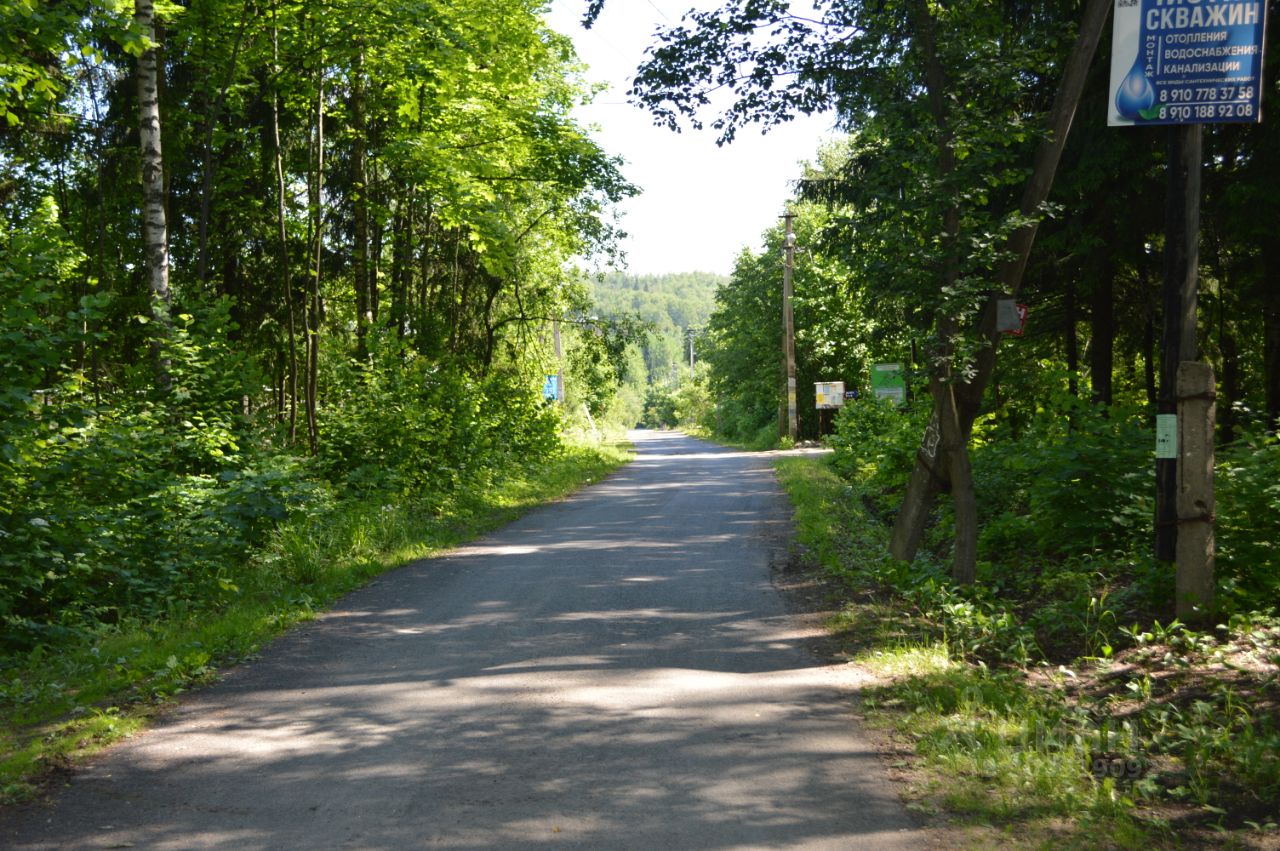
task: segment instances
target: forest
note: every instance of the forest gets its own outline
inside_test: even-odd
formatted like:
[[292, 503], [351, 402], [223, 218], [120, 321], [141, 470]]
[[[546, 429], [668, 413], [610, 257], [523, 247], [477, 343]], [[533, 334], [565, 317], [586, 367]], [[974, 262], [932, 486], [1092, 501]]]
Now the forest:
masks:
[[717, 288], [727, 283], [723, 276], [699, 272], [658, 275], [636, 275], [613, 272], [592, 283], [592, 303], [603, 316], [634, 316], [647, 325], [647, 337], [637, 344], [644, 357], [646, 385], [668, 378], [672, 363], [688, 362], [688, 333], [699, 331], [706, 323], [712, 311]]
[[626, 347], [620, 385], [608, 411], [609, 418], [622, 425], [658, 428], [696, 421], [709, 410], [702, 384], [691, 379], [706, 372], [696, 372], [699, 359], [698, 338], [714, 309], [716, 289], [730, 284], [723, 276], [703, 272], [645, 275], [612, 272], [592, 282], [592, 302], [602, 316], [616, 323], [625, 320], [639, 323], [644, 335]]

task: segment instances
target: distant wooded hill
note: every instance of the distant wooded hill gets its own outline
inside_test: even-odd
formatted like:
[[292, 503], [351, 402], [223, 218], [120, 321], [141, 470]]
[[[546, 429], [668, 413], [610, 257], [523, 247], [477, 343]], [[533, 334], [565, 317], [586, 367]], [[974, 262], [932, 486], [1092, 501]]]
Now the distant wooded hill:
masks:
[[667, 376], [672, 362], [687, 362], [686, 328], [702, 329], [715, 306], [715, 292], [720, 285], [728, 283], [729, 277], [705, 272], [687, 272], [658, 275], [635, 275], [615, 273], [593, 283], [593, 301], [603, 316], [636, 315], [654, 328], [643, 350], [650, 381]]

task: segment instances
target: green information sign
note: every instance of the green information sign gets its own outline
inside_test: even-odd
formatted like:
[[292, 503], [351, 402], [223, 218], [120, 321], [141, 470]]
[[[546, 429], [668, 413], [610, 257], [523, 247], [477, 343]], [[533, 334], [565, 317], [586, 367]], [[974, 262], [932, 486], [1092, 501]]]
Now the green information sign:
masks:
[[906, 385], [903, 364], [899, 363], [882, 363], [873, 365], [871, 369], [871, 387], [874, 397], [878, 399], [886, 398], [891, 399], [898, 405], [903, 405], [906, 401]]

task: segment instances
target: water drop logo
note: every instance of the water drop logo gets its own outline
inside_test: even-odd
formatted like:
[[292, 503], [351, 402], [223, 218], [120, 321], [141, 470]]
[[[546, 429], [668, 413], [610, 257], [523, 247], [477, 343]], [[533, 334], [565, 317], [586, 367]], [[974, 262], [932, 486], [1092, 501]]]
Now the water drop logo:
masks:
[[1155, 93], [1143, 69], [1140, 55], [1135, 60], [1130, 72], [1126, 75], [1116, 93], [1115, 104], [1119, 115], [1128, 120], [1135, 121], [1148, 115], [1142, 115], [1154, 105]]

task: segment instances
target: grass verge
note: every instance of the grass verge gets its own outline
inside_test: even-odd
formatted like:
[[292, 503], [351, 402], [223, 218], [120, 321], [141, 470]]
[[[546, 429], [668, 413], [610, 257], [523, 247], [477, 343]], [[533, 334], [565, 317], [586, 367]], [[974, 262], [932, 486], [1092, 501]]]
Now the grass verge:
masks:
[[252, 578], [222, 587], [220, 598], [156, 621], [118, 624], [72, 644], [40, 647], [22, 659], [6, 659], [0, 670], [0, 803], [12, 803], [33, 797], [76, 762], [145, 727], [157, 710], [179, 693], [214, 678], [217, 668], [253, 655], [262, 644], [290, 626], [310, 618], [374, 576], [457, 545], [507, 523], [535, 506], [563, 497], [582, 486], [599, 480], [631, 457], [630, 447], [618, 442], [569, 446], [555, 458], [510, 471], [485, 487], [456, 495], [444, 509], [411, 502], [349, 501], [319, 515], [298, 515], [279, 528], [268, 545], [256, 555], [252, 570], [235, 572]]
[[964, 826], [974, 846], [1100, 848], [1189, 847], [1279, 847], [1280, 736], [1275, 724], [1277, 666], [1280, 662], [1280, 621], [1263, 615], [1236, 619], [1208, 636], [1176, 626], [1122, 629], [1132, 646], [1118, 653], [1102, 635], [1100, 654], [1061, 664], [1047, 663], [1016, 612], [996, 599], [951, 588], [941, 566], [921, 560], [911, 566], [892, 561], [887, 552], [888, 530], [867, 509], [866, 495], [834, 473], [822, 458], [790, 457], [777, 460], [778, 474], [794, 505], [797, 537], [808, 559], [841, 586], [842, 610], [829, 624], [849, 656], [879, 675], [882, 685], [867, 690], [861, 700], [869, 722], [882, 731], [895, 768], [908, 780], [905, 795], [911, 808]]

